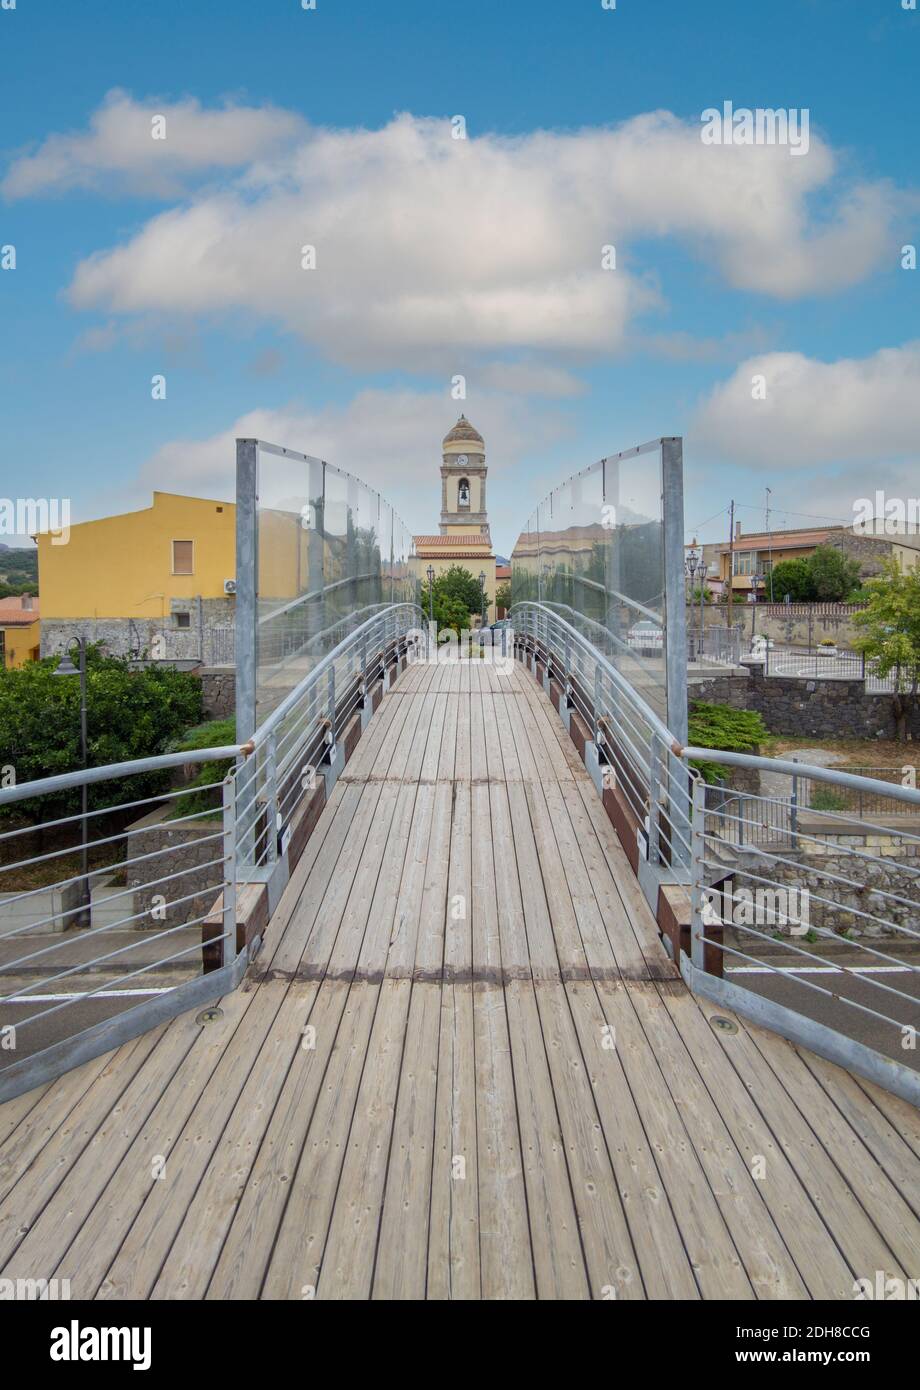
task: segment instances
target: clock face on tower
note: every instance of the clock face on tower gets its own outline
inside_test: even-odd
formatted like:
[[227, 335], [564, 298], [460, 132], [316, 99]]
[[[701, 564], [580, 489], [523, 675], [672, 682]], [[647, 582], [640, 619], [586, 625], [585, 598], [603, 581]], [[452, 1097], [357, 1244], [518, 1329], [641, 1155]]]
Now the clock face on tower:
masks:
[[457, 465], [463, 467], [467, 465], [469, 461], [467, 454], [462, 454], [457, 456], [456, 461]]

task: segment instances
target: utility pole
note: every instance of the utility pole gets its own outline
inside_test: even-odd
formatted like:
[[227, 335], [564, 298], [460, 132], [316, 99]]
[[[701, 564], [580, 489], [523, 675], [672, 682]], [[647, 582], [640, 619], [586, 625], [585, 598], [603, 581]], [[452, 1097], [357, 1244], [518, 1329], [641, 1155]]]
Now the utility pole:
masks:
[[770, 593], [770, 602], [774, 602], [773, 586], [772, 563], [772, 536], [770, 528], [770, 502], [772, 490], [769, 486], [766, 489], [766, 528], [768, 535], [769, 577]]
[[733, 601], [733, 564], [734, 514], [735, 504], [733, 498], [730, 503], [730, 521], [728, 567], [728, 626], [732, 627]]

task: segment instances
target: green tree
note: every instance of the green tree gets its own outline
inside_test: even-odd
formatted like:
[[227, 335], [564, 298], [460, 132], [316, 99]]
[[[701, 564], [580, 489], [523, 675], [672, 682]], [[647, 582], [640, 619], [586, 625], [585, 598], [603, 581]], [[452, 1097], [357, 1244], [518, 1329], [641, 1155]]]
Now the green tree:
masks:
[[496, 589], [495, 600], [496, 608], [506, 611], [510, 610], [512, 601], [511, 594], [511, 585], [510, 581], [506, 580], [499, 584]]
[[[201, 721], [201, 682], [187, 673], [164, 666], [135, 670], [125, 660], [104, 656], [96, 646], [87, 650], [87, 713], [88, 763], [90, 767], [155, 755], [189, 726]], [[81, 762], [80, 737], [80, 682], [78, 676], [56, 677], [58, 658], [50, 658], [0, 672], [0, 763], [13, 766], [17, 784], [79, 769]], [[90, 809], [104, 808], [156, 793], [168, 782], [168, 775], [156, 774], [91, 784], [88, 797]], [[43, 820], [75, 812], [79, 807], [79, 790], [42, 798], [40, 802], [13, 804], [16, 811]], [[80, 656], [75, 648], [70, 656], [76, 665]]]
[[478, 578], [465, 568], [459, 565], [453, 565], [442, 574], [436, 582], [440, 582], [445, 593], [451, 598], [464, 605], [470, 614], [480, 614], [482, 605], [482, 594]]
[[812, 596], [815, 601], [826, 602], [844, 602], [853, 590], [859, 587], [860, 566], [858, 561], [849, 558], [842, 552], [828, 545], [822, 545], [817, 547], [807, 562], [813, 592]]
[[868, 603], [865, 609], [854, 615], [855, 624], [862, 629], [862, 635], [855, 639], [854, 646], [874, 661], [879, 677], [894, 676], [893, 709], [899, 739], [903, 742], [908, 739], [908, 719], [918, 705], [918, 678], [920, 674], [920, 567], [904, 571], [897, 557], [891, 556], [885, 561], [881, 575], [867, 581]]
[[[454, 565], [435, 577], [433, 586], [434, 616], [439, 630], [445, 627], [461, 630], [472, 628], [471, 615], [481, 613], [481, 592], [478, 579], [462, 566]], [[429, 587], [427, 583], [422, 585], [420, 602], [425, 614], [429, 613]]]
[[800, 558], [780, 562], [772, 570], [772, 592], [775, 602], [784, 602], [788, 593], [791, 602], [810, 602], [813, 596], [813, 584], [807, 561]]

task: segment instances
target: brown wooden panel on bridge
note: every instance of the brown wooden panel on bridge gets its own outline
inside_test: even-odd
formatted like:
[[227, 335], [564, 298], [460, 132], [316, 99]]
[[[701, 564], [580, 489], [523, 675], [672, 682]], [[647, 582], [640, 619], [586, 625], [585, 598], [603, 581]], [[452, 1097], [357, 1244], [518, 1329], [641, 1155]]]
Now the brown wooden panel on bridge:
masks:
[[243, 1298], [852, 1298], [854, 1280], [920, 1272], [920, 1124], [913, 1108], [740, 1019], [735, 1033], [718, 1034], [673, 969], [615, 832], [550, 702], [527, 673], [471, 662], [409, 668], [384, 698], [322, 814], [242, 989], [223, 1001], [220, 1020], [200, 1026], [189, 1014], [0, 1108], [0, 1268], [5, 1278], [70, 1278], [72, 1297]]

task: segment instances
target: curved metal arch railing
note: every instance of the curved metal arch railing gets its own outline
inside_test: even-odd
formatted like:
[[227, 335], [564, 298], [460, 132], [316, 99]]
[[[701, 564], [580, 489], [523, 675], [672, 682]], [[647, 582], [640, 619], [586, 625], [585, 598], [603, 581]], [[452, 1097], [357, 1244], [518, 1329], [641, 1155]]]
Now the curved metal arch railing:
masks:
[[[600, 793], [612, 792], [634, 828], [638, 846], [637, 875], [654, 912], [666, 891], [673, 912], [681, 904], [689, 929], [689, 951], [678, 951], [677, 963], [691, 988], [920, 1105], [920, 1073], [904, 1061], [920, 1050], [920, 1001], [911, 990], [920, 966], [920, 791], [829, 767], [681, 743], [610, 657], [552, 607], [528, 600], [511, 607], [517, 652], [559, 686], [562, 719], [581, 718], [586, 736], [585, 760]], [[832, 805], [818, 811], [798, 806], [798, 782], [806, 778], [827, 787], [871, 794], [875, 805], [890, 803], [898, 813], [864, 818]], [[706, 781], [702, 766], [742, 770], [750, 786], [725, 792], [722, 780]], [[771, 989], [755, 990], [740, 981], [756, 979]], [[904, 815], [916, 807], [917, 824]]]
[[[36, 1086], [186, 1011], [214, 1001], [238, 985], [250, 961], [251, 947], [237, 948], [237, 885], [254, 880], [270, 884], [273, 899], [290, 874], [286, 840], [320, 780], [328, 793], [343, 765], [341, 733], [355, 716], [370, 717], [369, 691], [418, 640], [425, 619], [418, 605], [397, 602], [359, 624], [319, 660], [246, 742], [174, 753], [76, 771], [0, 789], [0, 813], [27, 806], [33, 817], [0, 830], [0, 1102]], [[130, 781], [134, 789], [121, 799], [72, 814], [64, 798], [77, 789]], [[209, 788], [161, 785], [178, 769], [199, 769], [229, 761], [234, 766]], [[85, 1008], [94, 1001], [118, 1012], [82, 1028], [75, 1004]], [[102, 975], [104, 982], [87, 987], [80, 982]], [[3, 892], [9, 880], [28, 885]]]

